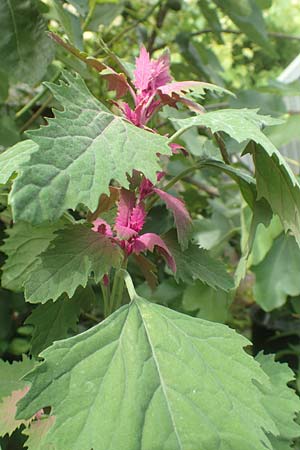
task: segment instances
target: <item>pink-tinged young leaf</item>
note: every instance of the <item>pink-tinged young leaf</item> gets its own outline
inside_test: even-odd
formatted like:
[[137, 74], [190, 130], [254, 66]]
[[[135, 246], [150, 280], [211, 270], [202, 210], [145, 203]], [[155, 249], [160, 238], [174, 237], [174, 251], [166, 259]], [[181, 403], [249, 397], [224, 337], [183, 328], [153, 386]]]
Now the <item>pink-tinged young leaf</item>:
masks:
[[163, 255], [167, 263], [171, 270], [175, 273], [176, 271], [176, 264], [174, 259], [167, 246], [163, 240], [157, 235], [153, 233], [146, 233], [138, 237], [137, 237], [132, 245], [132, 251], [137, 254], [144, 252], [148, 250], [153, 253], [155, 247], [157, 247], [159, 252]]
[[55, 420], [55, 416], [48, 416], [50, 417], [45, 417], [41, 420], [33, 421], [30, 425], [30, 427], [21, 432], [28, 437], [25, 444], [28, 450], [53, 450], [53, 446], [46, 445], [42, 442], [44, 438], [54, 424]]
[[159, 60], [152, 60], [152, 78], [153, 88], [158, 89], [156, 88], [162, 87], [171, 81], [171, 78], [169, 70], [170, 68], [170, 57], [169, 52], [165, 52], [157, 59]]
[[122, 239], [127, 240], [136, 235], [140, 232], [143, 227], [145, 221], [146, 213], [142, 204], [140, 203], [136, 205], [136, 198], [134, 192], [124, 189], [122, 189], [120, 193], [120, 197], [117, 216], [115, 224], [115, 229], [119, 238]]
[[22, 424], [27, 425], [31, 420], [19, 420], [15, 419], [16, 414], [17, 410], [17, 404], [26, 394], [29, 390], [29, 386], [27, 386], [20, 390], [13, 391], [10, 396], [3, 398], [0, 404], [0, 415], [1, 419], [0, 426], [0, 436], [4, 436], [5, 434], [12, 435], [13, 431], [20, 427]]
[[179, 199], [157, 188], [153, 188], [153, 191], [165, 202], [168, 209], [173, 213], [176, 227], [177, 231], [178, 240], [183, 250], [185, 250], [188, 246], [188, 239], [192, 224], [191, 218], [182, 200]]
[[117, 100], [118, 99], [122, 97], [126, 94], [129, 89], [129, 85], [126, 77], [123, 73], [119, 73], [115, 72], [112, 68], [106, 68], [108, 69], [101, 71], [101, 75], [104, 79], [108, 81], [108, 90], [117, 92], [116, 93]]
[[98, 232], [104, 235], [111, 237], [114, 235], [110, 226], [107, 222], [100, 218], [97, 218], [93, 223], [92, 231]]
[[229, 91], [216, 85], [210, 83], [194, 81], [183, 81], [181, 82], [173, 82], [159, 87], [158, 91], [163, 95], [171, 96], [171, 97], [175, 94], [181, 95], [190, 92], [195, 92], [201, 96], [205, 94], [205, 90], [216, 91], [214, 92], [225, 93], [230, 95], [234, 95]]
[[152, 65], [149, 54], [145, 48], [146, 47], [142, 47], [138, 58], [136, 58], [136, 68], [134, 72], [134, 83], [135, 87], [141, 91], [146, 90], [148, 87], [149, 83], [151, 79], [152, 71]]
[[170, 143], [169, 146], [171, 147], [173, 155], [174, 154], [178, 154], [182, 153], [184, 156], [188, 156], [188, 152], [187, 151], [182, 145], [175, 143]]

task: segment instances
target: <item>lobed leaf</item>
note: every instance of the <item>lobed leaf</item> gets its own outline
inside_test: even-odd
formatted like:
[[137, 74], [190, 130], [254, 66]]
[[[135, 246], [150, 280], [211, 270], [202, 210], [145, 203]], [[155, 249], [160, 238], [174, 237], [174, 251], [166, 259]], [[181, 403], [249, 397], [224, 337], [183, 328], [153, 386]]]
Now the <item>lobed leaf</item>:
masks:
[[30, 137], [39, 147], [24, 166], [24, 169], [14, 184], [10, 199], [15, 220], [22, 220], [36, 224], [46, 221], [53, 221], [58, 219], [67, 208], [74, 209], [81, 202], [93, 211], [97, 208], [100, 193], [109, 193], [109, 184], [112, 178], [125, 187], [128, 187], [127, 173], [131, 174], [133, 168], [142, 172], [155, 183], [156, 173], [160, 168], [157, 153], [168, 154], [172, 152], [167, 143], [167, 138], [148, 132], [133, 125], [122, 118], [114, 115], [92, 95], [79, 75], [65, 73], [64, 77], [67, 82], [59, 85], [48, 84], [55, 97], [64, 107], [64, 111], [56, 111], [56, 117], [49, 120], [49, 125], [28, 133]]
[[277, 434], [277, 429], [261, 403], [263, 395], [256, 384], [270, 387], [268, 378], [255, 361], [243, 351], [242, 347], [248, 344], [247, 340], [223, 325], [192, 318], [146, 301], [135, 295], [132, 303], [121, 308], [102, 323], [78, 336], [56, 343], [41, 354], [45, 360], [26, 377], [33, 384], [26, 397], [19, 403], [18, 418], [26, 418], [45, 405], [51, 405], [55, 422], [43, 439], [41, 448], [51, 445], [58, 450], [69, 448], [73, 450], [105, 450], [109, 449], [140, 450], [156, 449], [177, 450], [221, 449], [244, 450], [272, 449], [266, 433]]
[[112, 241], [101, 233], [96, 233], [88, 228], [84, 225], [79, 224], [67, 227], [65, 229], [58, 232], [52, 246], [41, 255], [39, 264], [31, 274], [25, 284], [25, 296], [26, 300], [32, 303], [44, 303], [48, 300], [57, 300], [64, 292], [71, 298], [78, 286], [86, 286], [90, 275], [93, 273], [96, 282], [100, 282], [103, 276], [113, 267], [118, 267], [121, 262], [122, 254], [121, 249], [111, 242]]

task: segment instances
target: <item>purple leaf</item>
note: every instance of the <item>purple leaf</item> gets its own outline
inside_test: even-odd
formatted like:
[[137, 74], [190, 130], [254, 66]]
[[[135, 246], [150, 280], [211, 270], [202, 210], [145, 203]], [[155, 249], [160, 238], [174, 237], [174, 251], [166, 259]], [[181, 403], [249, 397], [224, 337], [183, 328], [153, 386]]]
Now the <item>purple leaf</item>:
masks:
[[134, 192], [125, 189], [121, 189], [117, 216], [115, 224], [115, 229], [120, 239], [128, 240], [132, 237], [137, 235], [138, 233], [143, 227], [145, 221], [146, 213], [142, 203], [136, 204], [136, 198]]
[[134, 72], [134, 84], [136, 88], [142, 91], [147, 89], [151, 78], [152, 66], [152, 65], [149, 54], [145, 48], [146, 47], [142, 47], [140, 51], [140, 54], [138, 58], [136, 58], [136, 68]]
[[158, 247], [158, 251], [163, 255], [167, 263], [171, 270], [175, 273], [176, 271], [176, 264], [174, 259], [168, 248], [162, 239], [157, 235], [153, 233], [145, 233], [135, 239], [133, 246], [133, 252], [138, 254], [147, 250], [153, 253], [154, 247]]
[[183, 250], [188, 247], [188, 236], [191, 228], [192, 222], [189, 214], [183, 202], [179, 199], [157, 188], [153, 188], [153, 191], [165, 202], [168, 209], [172, 211], [174, 218], [177, 230], [178, 240]]
[[107, 222], [100, 218], [99, 218], [94, 221], [93, 222], [93, 226], [92, 230], [96, 232], [98, 232], [107, 236], [111, 237], [114, 235], [110, 226]]

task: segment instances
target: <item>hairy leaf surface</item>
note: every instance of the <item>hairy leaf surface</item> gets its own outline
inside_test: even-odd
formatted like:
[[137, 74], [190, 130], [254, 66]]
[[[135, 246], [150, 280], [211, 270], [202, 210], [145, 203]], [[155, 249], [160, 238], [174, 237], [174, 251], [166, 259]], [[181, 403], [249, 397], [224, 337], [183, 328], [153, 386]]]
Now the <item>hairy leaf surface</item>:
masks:
[[30, 137], [39, 147], [26, 164], [21, 176], [17, 179], [12, 192], [11, 201], [15, 220], [24, 220], [35, 224], [58, 219], [67, 208], [75, 209], [80, 202], [93, 210], [97, 209], [100, 193], [109, 193], [109, 184], [112, 178], [125, 187], [129, 187], [126, 173], [131, 174], [133, 168], [142, 172], [155, 183], [156, 173], [160, 169], [157, 153], [169, 154], [171, 150], [165, 137], [144, 130], [133, 125], [122, 118], [114, 115], [90, 93], [80, 76], [65, 73], [64, 77], [67, 83], [55, 84], [46, 84], [63, 107], [64, 111], [56, 111], [55, 118], [49, 120], [49, 125], [28, 133]]
[[0, 184], [5, 184], [14, 172], [19, 172], [23, 164], [27, 162], [30, 158], [30, 155], [39, 148], [34, 142], [30, 140], [21, 141], [16, 144], [12, 147], [0, 154]]
[[115, 245], [105, 236], [99, 233], [96, 233], [84, 225], [79, 224], [68, 227], [58, 232], [58, 235], [53, 242], [53, 245], [40, 256], [40, 262], [25, 284], [25, 296], [26, 300], [32, 303], [44, 303], [49, 299], [55, 300], [59, 298], [61, 294], [65, 293], [71, 298], [74, 294], [77, 287], [81, 286], [85, 287], [92, 272], [96, 282], [99, 282], [102, 278], [112, 267], [116, 267], [120, 264], [122, 254], [120, 248]]
[[160, 449], [171, 450], [227, 449], [238, 450], [256, 450], [271, 447], [265, 432], [277, 433], [276, 427], [261, 403], [262, 394], [256, 385], [257, 383], [269, 387], [268, 378], [253, 359], [243, 351], [242, 347], [248, 344], [247, 340], [223, 325], [192, 318], [135, 297], [132, 303], [123, 307], [99, 325], [73, 338], [57, 342], [41, 354], [46, 360], [26, 377], [33, 384], [26, 397], [19, 403], [18, 418], [27, 418], [44, 405], [50, 405], [56, 421], [42, 441], [44, 446], [51, 444], [58, 450], [69, 448], [73, 450], [105, 450], [109, 449], [138, 450]]

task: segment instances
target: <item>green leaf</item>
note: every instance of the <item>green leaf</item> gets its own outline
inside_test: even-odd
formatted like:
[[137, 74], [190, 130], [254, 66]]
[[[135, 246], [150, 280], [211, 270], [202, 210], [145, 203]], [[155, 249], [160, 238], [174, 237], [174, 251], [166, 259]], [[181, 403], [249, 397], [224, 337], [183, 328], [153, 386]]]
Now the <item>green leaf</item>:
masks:
[[156, 181], [156, 173], [160, 168], [156, 153], [167, 154], [171, 152], [165, 137], [145, 131], [110, 113], [89, 91], [80, 76], [64, 73], [68, 84], [63, 83], [59, 85], [47, 84], [57, 99], [65, 107], [64, 111], [57, 111], [55, 119], [49, 119], [49, 125], [28, 133], [39, 149], [34, 153], [14, 185], [10, 200], [12, 205], [15, 220], [22, 220], [37, 224], [47, 220], [52, 221], [57, 220], [68, 207], [74, 209], [81, 202], [92, 210], [97, 209], [100, 193], [107, 193], [111, 178], [117, 181], [124, 187], [128, 186], [127, 173], [131, 174], [133, 169], [143, 172], [147, 178]]
[[183, 295], [182, 304], [184, 310], [196, 313], [196, 316], [202, 319], [208, 320], [220, 323], [225, 323], [228, 318], [228, 310], [233, 299], [233, 296], [231, 292], [226, 292], [220, 289], [215, 289], [206, 285], [199, 281], [192, 285], [189, 285], [185, 290]]
[[194, 282], [195, 280], [199, 280], [214, 288], [219, 288], [227, 291], [234, 287], [233, 281], [230, 275], [226, 272], [226, 268], [224, 264], [217, 260], [212, 258], [207, 250], [200, 248], [195, 245], [191, 245], [188, 249], [182, 252], [173, 234], [169, 233], [168, 235], [164, 236], [164, 240], [175, 260], [177, 268], [175, 276], [177, 280], [181, 280], [184, 282], [189, 284]]
[[93, 231], [84, 225], [79, 224], [70, 226], [58, 232], [57, 235], [50, 248], [40, 255], [40, 262], [28, 279], [25, 284], [25, 296], [26, 300], [32, 303], [45, 303], [48, 299], [56, 300], [65, 292], [70, 299], [74, 294], [78, 286], [86, 286], [90, 275], [93, 273], [95, 281], [99, 282], [106, 273], [113, 267], [117, 267], [120, 265], [122, 256], [121, 249], [114, 244], [105, 236], [99, 233]]
[[40, 13], [34, 0], [3, 0], [0, 4], [0, 27], [3, 38], [0, 42], [0, 50], [1, 70], [6, 71], [14, 82], [20, 81], [34, 84], [41, 80], [46, 70], [54, 55], [53, 45], [47, 36], [45, 32], [47, 28], [46, 23]]
[[22, 434], [28, 437], [25, 444], [27, 450], [52, 450], [51, 446], [47, 447], [43, 446], [43, 440], [45, 436], [53, 424], [56, 419], [52, 416], [48, 417], [43, 417], [42, 420], [33, 421], [28, 428], [25, 428], [22, 432]]
[[294, 374], [287, 364], [282, 364], [274, 361], [274, 355], [265, 355], [261, 352], [255, 358], [259, 363], [271, 382], [271, 389], [264, 386], [259, 386], [261, 390], [264, 394], [263, 403], [267, 411], [277, 425], [280, 435], [272, 438], [273, 450], [278, 450], [282, 449], [284, 445], [289, 448], [288, 444], [291, 444], [293, 439], [300, 436], [300, 426], [295, 422], [296, 414], [300, 412], [300, 402], [299, 398], [292, 389], [288, 388], [287, 384], [294, 379]]
[[22, 361], [18, 362], [15, 361], [11, 364], [0, 359], [0, 377], [1, 381], [0, 386], [0, 400], [5, 397], [9, 396], [13, 391], [23, 389], [29, 384], [21, 378], [34, 367], [34, 360], [31, 359], [24, 355]]
[[17, 143], [20, 139], [20, 134], [15, 121], [10, 115], [6, 114], [0, 117], [0, 151], [3, 149], [13, 145]]
[[213, 30], [215, 35], [217, 39], [218, 44], [224, 44], [220, 31], [222, 28], [218, 15], [216, 8], [211, 5], [207, 0], [198, 0], [198, 4], [201, 10], [201, 12], [206, 20], [209, 27]]
[[300, 188], [299, 183], [283, 157], [274, 147], [264, 148], [258, 146], [252, 145], [248, 152], [252, 153], [256, 169], [257, 190], [259, 198], [264, 197], [269, 203], [272, 209], [280, 218], [285, 231], [291, 230], [300, 246]]
[[120, 309], [99, 325], [73, 338], [57, 342], [42, 353], [44, 361], [25, 378], [32, 383], [30, 391], [19, 404], [17, 418], [25, 419], [45, 405], [51, 405], [55, 422], [42, 441], [45, 447], [50, 444], [58, 450], [104, 450], [111, 449], [135, 450], [162, 449], [175, 450], [183, 449], [192, 450], [207, 449], [256, 450], [263, 447], [271, 448], [266, 433], [277, 433], [276, 427], [261, 403], [262, 395], [257, 385], [269, 386], [268, 378], [253, 359], [243, 351], [242, 347], [249, 344], [246, 339], [223, 325], [189, 317], [146, 301], [135, 295], [133, 302]]
[[81, 16], [85, 16], [88, 12], [89, 8], [89, 0], [67, 0], [67, 2], [74, 6], [77, 10], [78, 12]]
[[29, 140], [19, 142], [12, 147], [0, 154], [0, 184], [5, 184], [14, 172], [19, 172], [23, 165], [29, 160], [32, 153], [38, 149], [38, 146], [34, 142]]
[[79, 289], [75, 292], [74, 296], [70, 299], [62, 297], [55, 302], [49, 301], [45, 304], [39, 305], [26, 320], [24, 324], [29, 324], [34, 326], [31, 343], [31, 354], [36, 356], [43, 350], [51, 345], [55, 341], [59, 340], [68, 336], [69, 331], [77, 331], [77, 324], [81, 309], [86, 308], [92, 303], [94, 294], [92, 288], [88, 287], [84, 289]]
[[3, 270], [1, 281], [2, 286], [10, 290], [17, 291], [22, 291], [24, 283], [28, 276], [35, 268], [37, 264], [37, 257], [48, 248], [51, 241], [56, 237], [54, 232], [63, 226], [62, 221], [53, 225], [34, 227], [29, 224], [22, 222], [18, 222], [11, 228], [7, 230], [8, 237], [1, 249], [8, 257], [2, 269]]
[[81, 27], [80, 18], [74, 14], [63, 7], [62, 3], [58, 0], [54, 0], [53, 6], [57, 15], [58, 20], [61, 24], [70, 41], [74, 46], [80, 50], [83, 50], [83, 45], [82, 32]]
[[293, 236], [287, 235], [280, 235], [274, 242], [274, 244], [261, 263], [251, 269], [255, 273], [256, 279], [254, 287], [254, 296], [257, 303], [266, 311], [270, 311], [281, 306], [286, 302], [288, 295], [292, 296], [296, 296], [300, 294], [300, 279], [299, 275], [300, 259], [300, 250]]
[[261, 46], [269, 50], [272, 48], [269, 42], [262, 13], [255, 0], [228, 0], [224, 1], [220, 0], [213, 0], [216, 5], [222, 10], [222, 12], [228, 16], [236, 26], [252, 40]]
[[246, 152], [252, 153], [256, 169], [256, 173], [257, 191], [258, 195], [257, 200], [265, 198], [270, 205], [274, 213], [279, 216], [283, 224], [285, 230], [291, 230], [300, 246], [300, 187], [298, 182], [293, 173], [281, 155], [261, 130], [264, 126], [274, 125], [282, 122], [279, 120], [266, 116], [258, 115], [256, 110], [249, 110], [245, 109], [235, 110], [224, 110], [212, 112], [182, 120], [174, 120], [182, 127], [182, 131], [188, 129], [192, 126], [204, 126], [210, 128], [213, 133], [223, 131], [229, 135], [238, 142], [243, 142], [249, 140], [256, 142], [257, 146], [251, 143], [247, 147]]

